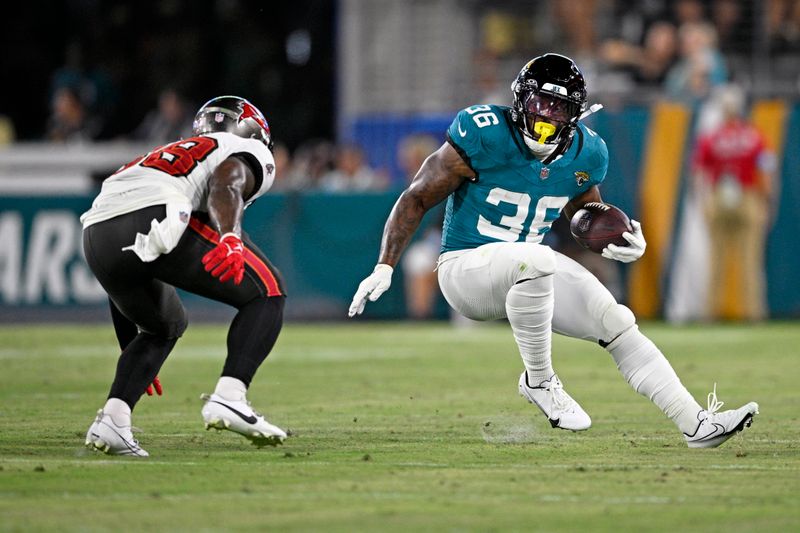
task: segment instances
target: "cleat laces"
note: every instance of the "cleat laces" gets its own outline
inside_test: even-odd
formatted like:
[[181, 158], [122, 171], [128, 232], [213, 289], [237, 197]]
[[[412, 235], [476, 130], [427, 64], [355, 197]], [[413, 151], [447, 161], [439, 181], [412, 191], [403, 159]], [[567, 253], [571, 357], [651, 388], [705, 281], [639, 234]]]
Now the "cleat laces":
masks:
[[716, 383], [714, 383], [714, 387], [712, 392], [708, 394], [707, 399], [707, 412], [709, 416], [713, 415], [724, 405], [724, 401], [718, 401], [716, 393]]
[[559, 412], [564, 412], [569, 410], [575, 402], [563, 389], [563, 386], [558, 378], [551, 380], [546, 390], [552, 394], [552, 404], [555, 410]]

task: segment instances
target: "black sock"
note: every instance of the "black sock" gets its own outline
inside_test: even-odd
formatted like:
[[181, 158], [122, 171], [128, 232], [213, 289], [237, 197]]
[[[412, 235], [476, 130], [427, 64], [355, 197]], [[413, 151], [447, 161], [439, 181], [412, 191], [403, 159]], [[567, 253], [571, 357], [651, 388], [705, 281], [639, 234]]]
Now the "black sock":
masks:
[[168, 338], [141, 332], [131, 341], [123, 351], [118, 361], [115, 377], [108, 398], [120, 398], [132, 409], [158, 373], [165, 360], [177, 342], [178, 337]]
[[235, 378], [241, 380], [245, 385], [249, 386], [257, 370], [273, 348], [282, 327], [284, 300], [284, 296], [265, 298], [256, 298], [240, 308], [231, 325], [228, 333], [227, 342], [228, 353], [223, 370], [222, 375]]

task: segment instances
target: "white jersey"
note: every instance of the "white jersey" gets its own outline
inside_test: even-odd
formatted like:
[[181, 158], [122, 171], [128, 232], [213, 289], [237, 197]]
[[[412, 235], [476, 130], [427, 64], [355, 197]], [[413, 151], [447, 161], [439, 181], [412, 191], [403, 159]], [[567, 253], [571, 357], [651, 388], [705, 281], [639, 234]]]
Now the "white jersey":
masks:
[[180, 205], [192, 211], [207, 211], [209, 180], [217, 166], [230, 156], [240, 156], [249, 162], [256, 178], [256, 192], [247, 200], [248, 204], [266, 192], [271, 186], [275, 177], [275, 168], [273, 154], [260, 140], [243, 138], [226, 132], [217, 132], [184, 139], [158, 148], [124, 166], [103, 182], [102, 189], [90, 208], [80, 219], [84, 227], [153, 205]]

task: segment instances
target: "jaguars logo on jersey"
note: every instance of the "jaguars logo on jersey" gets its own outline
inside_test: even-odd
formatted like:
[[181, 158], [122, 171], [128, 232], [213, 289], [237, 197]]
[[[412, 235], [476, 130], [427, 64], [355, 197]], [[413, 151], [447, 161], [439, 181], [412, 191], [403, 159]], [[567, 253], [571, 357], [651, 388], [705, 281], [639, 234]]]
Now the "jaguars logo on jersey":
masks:
[[580, 187], [590, 179], [588, 173], [583, 171], [577, 171], [574, 173], [578, 187]]

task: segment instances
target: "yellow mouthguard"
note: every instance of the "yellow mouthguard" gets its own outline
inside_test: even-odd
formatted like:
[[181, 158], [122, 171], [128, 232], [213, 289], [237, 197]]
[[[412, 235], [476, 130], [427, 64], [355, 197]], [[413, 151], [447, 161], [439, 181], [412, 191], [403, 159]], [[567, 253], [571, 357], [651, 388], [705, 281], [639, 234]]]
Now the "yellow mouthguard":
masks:
[[554, 125], [544, 122], [539, 121], [535, 123], [534, 128], [535, 133], [539, 134], [538, 144], [544, 144], [549, 137], [553, 135], [556, 129]]

